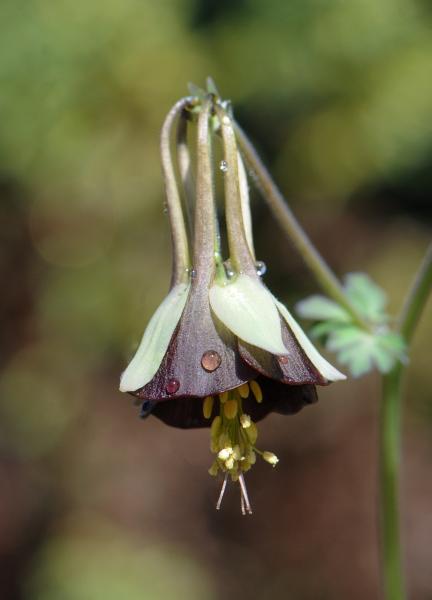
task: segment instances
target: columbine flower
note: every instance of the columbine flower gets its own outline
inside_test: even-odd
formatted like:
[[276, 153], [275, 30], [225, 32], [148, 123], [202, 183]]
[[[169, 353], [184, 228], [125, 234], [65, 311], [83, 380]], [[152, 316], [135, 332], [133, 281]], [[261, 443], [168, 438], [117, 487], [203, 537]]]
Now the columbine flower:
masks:
[[[184, 428], [211, 426], [211, 450], [216, 457], [209, 471], [213, 476], [222, 471], [224, 479], [218, 509], [229, 477], [240, 484], [242, 513], [252, 513], [243, 475], [255, 463], [257, 454], [274, 466], [279, 461], [275, 454], [257, 449], [257, 423], [271, 411], [291, 415], [317, 399], [315, 387], [346, 378], [319, 354], [286, 308], [268, 290], [261, 280], [262, 266], [255, 261], [246, 174], [237, 146], [231, 119], [223, 104], [210, 95], [197, 107], [197, 99], [187, 98], [176, 104], [169, 114], [162, 129], [161, 150], [173, 244], [173, 272], [170, 291], [149, 322], [137, 352], [121, 377], [120, 390], [134, 395], [142, 400], [142, 417], [152, 413], [167, 424]], [[177, 133], [179, 168], [187, 200], [191, 200], [190, 158], [187, 150], [186, 124], [193, 111], [198, 112], [196, 186], [194, 204], [192, 263], [189, 258], [189, 243], [170, 148], [171, 129], [178, 120]], [[226, 225], [229, 259], [223, 261], [214, 194], [210, 125], [221, 134], [224, 154], [221, 169], [224, 174]]]

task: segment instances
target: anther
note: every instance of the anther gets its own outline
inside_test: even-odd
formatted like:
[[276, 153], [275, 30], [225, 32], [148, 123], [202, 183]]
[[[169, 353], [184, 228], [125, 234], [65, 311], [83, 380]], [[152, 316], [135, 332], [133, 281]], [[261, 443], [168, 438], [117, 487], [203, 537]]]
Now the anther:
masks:
[[206, 419], [208, 419], [211, 417], [213, 409], [214, 400], [212, 396], [208, 396], [204, 399], [203, 406], [203, 414]]
[[249, 387], [248, 383], [243, 383], [245, 384], [240, 385], [237, 389], [242, 399], [243, 398], [244, 399], [248, 397], [249, 395]]
[[240, 417], [240, 421], [243, 429], [244, 428], [245, 429], [250, 427], [252, 422], [250, 416], [246, 414], [242, 414]]
[[228, 397], [228, 391], [225, 391], [219, 394], [219, 398], [221, 403], [225, 403], [227, 401]]
[[229, 400], [223, 405], [224, 407], [224, 412], [225, 416], [229, 419], [233, 419], [236, 417], [238, 410], [238, 404], [236, 400]]
[[276, 466], [276, 465], [279, 461], [278, 457], [273, 453], [268, 451], [264, 451], [262, 455], [263, 459], [274, 467]]
[[261, 388], [259, 384], [254, 380], [253, 380], [249, 382], [249, 385], [253, 394], [255, 398], [258, 403], [261, 403], [263, 399], [263, 396]]

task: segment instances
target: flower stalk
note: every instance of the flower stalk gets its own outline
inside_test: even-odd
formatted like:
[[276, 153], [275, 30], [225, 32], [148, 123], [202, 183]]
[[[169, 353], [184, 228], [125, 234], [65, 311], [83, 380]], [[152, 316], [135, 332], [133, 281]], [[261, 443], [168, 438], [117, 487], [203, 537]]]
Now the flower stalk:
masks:
[[[404, 372], [405, 366], [398, 362], [388, 374], [383, 376], [383, 385], [380, 418], [380, 517], [383, 585], [387, 600], [404, 600], [405, 592], [400, 535], [399, 502], [399, 468], [401, 460], [401, 416]], [[432, 282], [432, 243], [428, 249], [406, 297], [398, 322], [398, 330], [403, 336], [407, 345], [411, 343], [414, 332], [430, 293]]]

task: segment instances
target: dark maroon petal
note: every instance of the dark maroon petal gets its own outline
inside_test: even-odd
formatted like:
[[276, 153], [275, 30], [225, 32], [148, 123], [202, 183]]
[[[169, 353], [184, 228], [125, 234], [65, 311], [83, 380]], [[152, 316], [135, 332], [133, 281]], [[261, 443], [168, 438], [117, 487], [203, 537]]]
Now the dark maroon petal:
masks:
[[322, 376], [307, 356], [286, 323], [281, 317], [282, 338], [287, 350], [287, 355], [283, 356], [273, 355], [269, 352], [256, 347], [241, 340], [238, 340], [238, 345], [239, 351], [243, 359], [248, 365], [261, 374], [269, 378], [291, 385], [309, 384], [320, 385], [326, 385], [330, 382]]
[[285, 385], [273, 380], [260, 377], [257, 380], [261, 387], [263, 394], [263, 403], [272, 402], [272, 412], [285, 415], [290, 415], [298, 412], [307, 405], [313, 404], [318, 401], [318, 397], [316, 389], [314, 385], [307, 384], [301, 385]]
[[[158, 418], [166, 424], [174, 427], [186, 429], [193, 428], [201, 428], [210, 427], [215, 416], [219, 414], [220, 410], [220, 404], [218, 399], [215, 400], [211, 417], [207, 420], [203, 414], [203, 399], [199, 398], [180, 398], [173, 401], [159, 402], [154, 404], [151, 414]], [[258, 404], [254, 398], [250, 397], [243, 401], [243, 411], [247, 414], [249, 414], [254, 422], [260, 421], [272, 410], [273, 402]]]
[[255, 377], [256, 373], [244, 363], [239, 354], [235, 337], [211, 312], [208, 296], [208, 286], [193, 282], [189, 298], [178, 326], [174, 333], [165, 356], [156, 374], [150, 382], [133, 394], [140, 398], [159, 401], [187, 397], [206, 397], [237, 387]]
[[[256, 380], [260, 385], [263, 392], [263, 401], [258, 404], [252, 394], [242, 401], [243, 412], [249, 415], [255, 423], [263, 419], [271, 412], [287, 415], [295, 414], [304, 407], [317, 401], [317, 394], [314, 385], [305, 385], [291, 386], [260, 377]], [[171, 426], [185, 429], [210, 427], [212, 421], [220, 410], [219, 400], [215, 398], [211, 417], [207, 420], [203, 415], [203, 398], [180, 398], [163, 402], [153, 403], [144, 401], [141, 416], [146, 417], [150, 412], [166, 424]]]
[[201, 428], [210, 427], [212, 420], [219, 412], [219, 402], [215, 402], [213, 408], [213, 412], [210, 418], [206, 419], [203, 414], [203, 398], [178, 398], [178, 399], [161, 402], [156, 403], [151, 413], [166, 424], [174, 427], [186, 429], [193, 428]]

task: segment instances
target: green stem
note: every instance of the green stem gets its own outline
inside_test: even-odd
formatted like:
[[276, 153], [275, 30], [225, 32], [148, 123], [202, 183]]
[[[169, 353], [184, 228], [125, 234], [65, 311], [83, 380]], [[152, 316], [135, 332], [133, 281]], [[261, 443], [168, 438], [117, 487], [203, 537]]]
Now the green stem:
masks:
[[428, 298], [432, 284], [432, 242], [427, 250], [422, 262], [415, 277], [410, 290], [407, 295], [401, 313], [399, 320], [399, 330], [408, 344], [410, 342], [424, 306]]
[[370, 326], [361, 316], [347, 297], [341, 284], [335, 275], [312, 244], [287, 204], [282, 194], [273, 181], [269, 173], [246, 135], [236, 123], [235, 128], [237, 140], [246, 162], [255, 175], [258, 186], [278, 221], [296, 247], [306, 264], [314, 274], [323, 289], [349, 313], [355, 323], [369, 332]]
[[379, 440], [380, 462], [380, 517], [382, 573], [384, 592], [384, 597], [388, 600], [401, 600], [405, 598], [399, 528], [399, 476], [401, 425], [401, 387], [403, 371], [402, 365], [398, 363], [391, 372], [383, 376], [382, 398], [380, 408], [380, 421]]
[[[391, 371], [383, 377], [383, 384], [380, 421], [380, 511], [381, 545], [383, 572], [383, 583], [386, 600], [403, 600], [405, 596], [399, 528], [399, 467], [400, 463], [402, 387], [404, 371], [404, 366], [399, 362]], [[401, 312], [398, 325], [398, 330], [404, 337], [408, 346], [411, 342], [413, 334], [429, 295], [432, 283], [432, 244], [428, 250], [416, 275]]]

